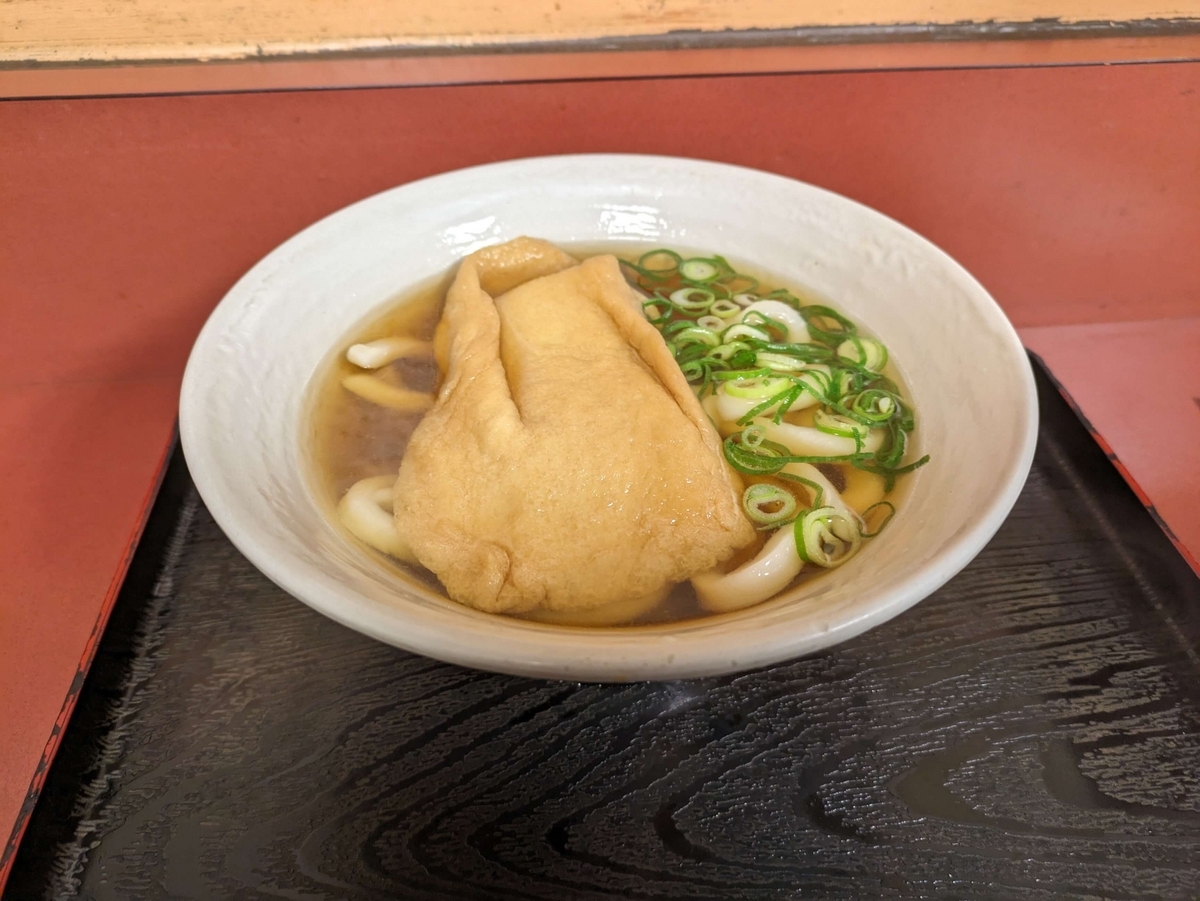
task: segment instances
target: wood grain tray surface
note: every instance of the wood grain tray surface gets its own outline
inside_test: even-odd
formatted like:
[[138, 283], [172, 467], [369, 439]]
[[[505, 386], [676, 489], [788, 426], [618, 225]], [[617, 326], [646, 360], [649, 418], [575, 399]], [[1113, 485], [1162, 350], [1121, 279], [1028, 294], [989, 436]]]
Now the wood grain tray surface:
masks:
[[283, 593], [250, 565], [214, 525], [177, 459], [154, 518], [20, 851], [5, 898], [416, 899], [1195, 898], [1200, 872], [1200, 583], [1049, 382], [1039, 375], [1043, 429], [1030, 479], [1009, 520], [976, 560], [937, 593], [897, 619], [829, 652], [740, 676], [671, 683], [600, 685], [538, 681], [471, 671], [398, 651], [338, 626]]

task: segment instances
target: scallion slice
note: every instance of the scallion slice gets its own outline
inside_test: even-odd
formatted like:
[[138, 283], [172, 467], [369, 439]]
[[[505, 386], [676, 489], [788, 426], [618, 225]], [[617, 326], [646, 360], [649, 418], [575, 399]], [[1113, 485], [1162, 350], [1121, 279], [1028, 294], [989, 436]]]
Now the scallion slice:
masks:
[[785, 288], [778, 288], [765, 295], [765, 299], [778, 300], [782, 301], [798, 309], [801, 305], [800, 300]]
[[721, 271], [715, 261], [702, 258], [692, 258], [679, 263], [679, 274], [685, 279], [695, 282], [703, 283], [711, 281], [718, 277]]
[[[653, 301], [647, 301], [642, 304], [643, 313], [648, 321], [653, 325], [661, 329], [665, 325], [670, 322], [672, 311], [665, 301], [660, 304]], [[667, 307], [664, 314], [663, 307]]]
[[741, 319], [743, 323], [762, 326], [775, 331], [780, 335], [780, 339], [796, 345], [806, 344], [812, 339], [805, 319], [796, 308], [780, 300], [759, 300], [747, 307]]
[[739, 341], [735, 341], [730, 343], [721, 344], [710, 353], [710, 356], [714, 358], [728, 361], [740, 351], [749, 350], [749, 345]]
[[724, 330], [726, 324], [720, 317], [713, 315], [704, 315], [697, 319], [696, 324], [701, 327], [718, 333]]
[[755, 361], [758, 366], [768, 368], [780, 372], [800, 372], [807, 368], [807, 363], [795, 357], [788, 355], [760, 351], [755, 354]]
[[888, 391], [877, 389], [869, 389], [849, 399], [844, 403], [850, 412], [862, 420], [866, 420], [873, 424], [880, 424], [888, 421], [903, 412], [903, 405], [895, 395]]
[[742, 503], [747, 516], [758, 526], [774, 528], [792, 519], [797, 507], [795, 497], [789, 492], [775, 485], [761, 483], [749, 486], [743, 494]]
[[882, 370], [886, 365], [888, 358], [887, 348], [880, 342], [874, 339], [853, 336], [846, 339], [839, 344], [836, 351], [838, 357], [874, 372]]
[[687, 287], [676, 290], [669, 295], [670, 301], [683, 310], [692, 313], [704, 313], [710, 308], [715, 298], [713, 292], [703, 288]]
[[833, 435], [850, 438], [865, 439], [870, 431], [870, 427], [845, 416], [829, 411], [828, 408], [823, 407], [814, 414], [813, 424], [815, 428], [823, 432]]
[[682, 261], [681, 255], [667, 248], [659, 248], [644, 253], [637, 261], [637, 267], [644, 272], [658, 278], [666, 278], [675, 273]]
[[751, 307], [747, 309], [740, 320], [742, 324], [748, 325], [778, 334], [783, 341], [788, 334], [788, 327], [786, 323], [768, 313]]
[[890, 522], [895, 515], [896, 509], [894, 505], [886, 500], [883, 500], [871, 505], [862, 512], [862, 517], [865, 525], [869, 520], [873, 511], [879, 508], [884, 508], [888, 511], [877, 527], [873, 530], [862, 529], [861, 534], [864, 539], [873, 538], [880, 534], [883, 530]]
[[718, 378], [723, 381], [740, 381], [750, 379], [754, 379], [773, 375], [768, 369], [760, 369], [748, 370], [743, 369], [719, 373]]
[[[796, 382], [816, 401], [823, 402], [829, 394], [832, 382], [830, 367], [819, 365], [807, 367], [798, 377]], [[811, 406], [811, 403], [804, 403], [801, 408]]]
[[767, 377], [726, 381], [721, 390], [733, 397], [758, 400], [775, 397], [792, 386], [792, 381], [786, 378], [774, 377]]
[[754, 450], [761, 446], [765, 438], [764, 430], [760, 427], [752, 426], [745, 429], [741, 434], [741, 442], [742, 446], [750, 450]]
[[679, 347], [694, 343], [704, 344], [709, 347], [717, 347], [721, 342], [720, 336], [715, 332], [699, 326], [693, 326], [681, 330], [672, 336], [672, 341]]
[[[750, 293], [756, 290], [759, 283], [755, 277], [735, 272], [728, 275], [723, 276], [718, 280], [731, 296], [735, 294]], [[715, 258], [725, 262], [721, 257]]]
[[761, 431], [754, 432], [752, 427], [729, 437], [723, 442], [723, 451], [726, 459], [733, 468], [744, 475], [771, 475], [780, 471], [787, 463], [786, 459], [779, 459], [779, 453], [763, 441]]
[[809, 363], [829, 363], [835, 360], [834, 352], [828, 348], [818, 344], [810, 343], [771, 343], [756, 349], [776, 353], [782, 353]]
[[831, 397], [840, 399], [854, 393], [856, 389], [856, 375], [853, 371], [845, 369], [837, 370], [832, 380], [830, 393]]
[[774, 475], [778, 478], [784, 479], [804, 486], [810, 495], [812, 508], [824, 506], [825, 489], [823, 485], [811, 479], [802, 476], [788, 469], [800, 468], [793, 463]]
[[722, 319], [728, 319], [740, 313], [743, 308], [731, 299], [718, 299], [710, 306], [709, 313]]
[[765, 330], [753, 325], [740, 323], [729, 327], [722, 335], [722, 339], [723, 343], [729, 343], [736, 339], [745, 338], [757, 341], [770, 342], [770, 334]]
[[808, 510], [796, 519], [794, 526], [797, 551], [803, 561], [827, 568], [835, 568], [850, 559], [861, 546], [862, 536], [858, 523], [845, 513], [833, 507], [825, 506]]
[[821, 305], [810, 305], [799, 309], [804, 318], [811, 336], [822, 343], [836, 347], [846, 338], [857, 334], [857, 328], [854, 323], [830, 307]]

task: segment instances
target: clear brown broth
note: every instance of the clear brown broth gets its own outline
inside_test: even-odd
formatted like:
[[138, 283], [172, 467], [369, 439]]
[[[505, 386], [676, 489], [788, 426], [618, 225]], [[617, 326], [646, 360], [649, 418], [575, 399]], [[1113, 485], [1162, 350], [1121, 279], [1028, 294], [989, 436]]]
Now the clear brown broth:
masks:
[[[343, 377], [362, 371], [345, 360], [345, 351], [352, 345], [399, 334], [425, 340], [432, 339], [454, 271], [402, 292], [340, 339], [312, 382], [306, 439], [315, 490], [323, 510], [345, 536], [394, 573], [446, 594], [435, 575], [422, 567], [400, 563], [360, 543], [339, 525], [335, 511], [337, 502], [351, 486], [362, 479], [397, 472], [412, 433], [422, 414], [403, 413], [373, 404], [341, 387]], [[627, 625], [669, 622], [714, 616], [700, 606], [689, 581], [676, 586], [660, 605]], [[433, 360], [401, 360], [375, 373], [419, 391], [434, 391], [439, 377]], [[565, 249], [580, 259], [608, 252], [633, 261], [646, 249], [623, 244], [616, 248], [599, 245], [565, 245]], [[763, 293], [782, 285], [806, 303], [834, 303], [746, 267], [738, 269], [760, 278]], [[825, 470], [836, 486], [841, 479], [853, 486], [867, 475], [849, 466], [833, 464]], [[766, 536], [762, 534], [759, 541], [738, 553], [728, 564], [731, 569], [754, 556]], [[808, 565], [787, 590], [820, 577], [824, 571]], [[899, 505], [908, 477], [902, 478], [886, 499]], [[795, 424], [810, 424], [814, 407], [788, 416]], [[884, 372], [903, 389], [903, 381], [891, 360]], [[789, 491], [795, 487], [783, 481], [774, 481]]]

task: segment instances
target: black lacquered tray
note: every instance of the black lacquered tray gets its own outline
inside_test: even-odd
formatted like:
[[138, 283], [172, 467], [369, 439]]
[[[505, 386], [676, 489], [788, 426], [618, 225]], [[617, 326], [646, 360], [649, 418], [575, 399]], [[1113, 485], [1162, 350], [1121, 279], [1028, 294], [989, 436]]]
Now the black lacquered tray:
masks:
[[749, 674], [688, 682], [601, 686], [537, 681], [470, 671], [397, 651], [338, 626], [285, 595], [247, 562], [214, 525], [176, 459], [18, 856], [5, 899], [386, 899], [1200, 898], [1200, 582], [1041, 372], [1042, 432], [1030, 480], [1005, 527], [965, 571], [909, 613], [829, 652]]

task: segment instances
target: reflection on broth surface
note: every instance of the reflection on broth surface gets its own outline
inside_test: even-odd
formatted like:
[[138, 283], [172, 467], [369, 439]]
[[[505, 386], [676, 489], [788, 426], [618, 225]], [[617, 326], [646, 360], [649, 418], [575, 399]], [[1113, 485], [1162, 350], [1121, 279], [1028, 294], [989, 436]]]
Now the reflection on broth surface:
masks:
[[[571, 247], [575, 259], [598, 258], [583, 267], [546, 243], [520, 239], [482, 253], [470, 273], [459, 272], [451, 302], [460, 305], [439, 327], [453, 273], [398, 296], [381, 314], [349, 332], [314, 379], [308, 439], [317, 491], [327, 511], [397, 570], [472, 606], [543, 621], [596, 626], [673, 621], [754, 605], [846, 561], [889, 521], [909, 470], [913, 417], [886, 349], [819, 299], [731, 266], [719, 256], [682, 256], [672, 251], [630, 252], [629, 245]], [[681, 530], [665, 562], [652, 557], [637, 529], [657, 510], [656, 534]], [[649, 510], [612, 513], [624, 497], [604, 484], [608, 477], [623, 479]], [[552, 521], [570, 552], [553, 551], [529, 519]], [[589, 425], [613, 408], [619, 409], [630, 438]], [[452, 484], [425, 503], [417, 466]], [[495, 401], [479, 390], [498, 372], [496, 415], [480, 412]], [[431, 419], [419, 431], [422, 450], [405, 460], [406, 450], [431, 406]], [[574, 383], [554, 369], [570, 355], [579, 377]], [[675, 458], [648, 444], [666, 441], [689, 450]], [[391, 492], [403, 460], [409, 488], [400, 496]], [[494, 508], [492, 495], [512, 490], [521, 498]], [[613, 386], [587, 384], [596, 372], [612, 374]], [[642, 457], [657, 470], [645, 477], [636, 470]], [[622, 572], [630, 559], [650, 575]], [[513, 488], [502, 484], [508, 474], [527, 481]], [[475, 334], [495, 318], [494, 337]], [[704, 485], [706, 501], [686, 495]], [[445, 542], [463, 533], [461, 546]]]

